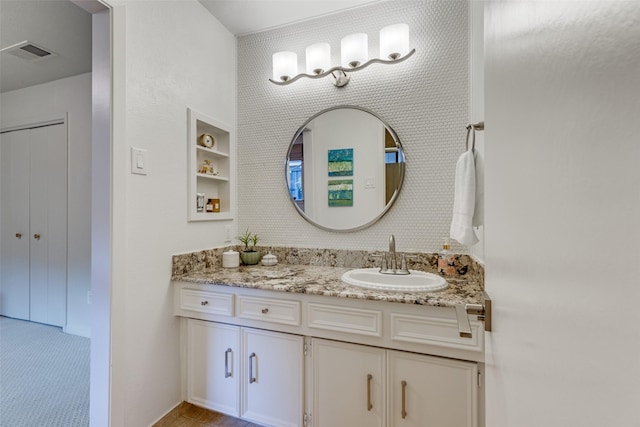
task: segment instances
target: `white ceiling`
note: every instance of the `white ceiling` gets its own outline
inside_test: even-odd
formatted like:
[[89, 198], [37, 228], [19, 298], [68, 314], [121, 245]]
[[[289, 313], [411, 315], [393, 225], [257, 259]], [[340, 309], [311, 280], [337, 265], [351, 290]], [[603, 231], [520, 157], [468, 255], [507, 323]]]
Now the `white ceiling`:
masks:
[[[0, 50], [26, 40], [56, 53], [53, 57], [32, 62], [14, 56], [5, 51], [0, 53], [0, 92], [10, 91], [92, 71], [91, 70], [91, 14], [84, 9], [97, 2], [84, 0], [0, 0]], [[383, 0], [197, 0], [206, 8], [231, 32], [236, 35], [247, 34], [285, 25]]]
[[84, 73], [91, 71], [91, 15], [83, 9], [68, 1], [47, 0], [43, 1], [0, 0], [0, 50], [7, 47], [26, 40], [56, 53], [53, 57], [32, 62], [12, 55], [5, 51], [0, 53], [0, 92], [4, 92]]
[[276, 27], [317, 17], [360, 6], [367, 3], [371, 3], [380, 0], [349, 0], [345, 1], [335, 0], [325, 0], [321, 1], [313, 0], [197, 0], [202, 4], [231, 32], [236, 35], [240, 35], [257, 32]]

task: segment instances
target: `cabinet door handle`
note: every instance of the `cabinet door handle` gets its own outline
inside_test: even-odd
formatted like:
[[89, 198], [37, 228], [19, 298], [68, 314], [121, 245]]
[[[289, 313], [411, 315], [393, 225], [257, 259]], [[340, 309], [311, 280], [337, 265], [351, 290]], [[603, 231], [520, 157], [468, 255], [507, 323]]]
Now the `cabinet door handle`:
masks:
[[15, 236], [16, 238], [21, 239], [22, 237], [22, 233], [16, 233]]
[[249, 382], [250, 384], [256, 382], [256, 378], [254, 376], [253, 370], [253, 366], [252, 359], [256, 358], [256, 356], [255, 352], [254, 352], [249, 355]]
[[201, 305], [204, 306], [208, 305], [208, 301], [206, 299], [205, 301], [201, 301]]
[[230, 371], [229, 370], [229, 356], [230, 352], [232, 355], [232, 350], [233, 349], [229, 348], [225, 351], [225, 378], [228, 378], [232, 376], [232, 372]]
[[406, 390], [407, 382], [403, 380], [401, 383], [402, 387], [402, 409], [401, 416], [402, 414], [402, 419], [405, 419], [407, 415], [406, 408]]
[[367, 410], [370, 411], [373, 407], [372, 403], [371, 402], [371, 388], [372, 374], [368, 374], [367, 377]]
[[262, 314], [267, 314], [269, 310], [268, 308], [263, 308], [261, 311]]
[[41, 235], [37, 233], [33, 236], [36, 240], [40, 240], [41, 236]]

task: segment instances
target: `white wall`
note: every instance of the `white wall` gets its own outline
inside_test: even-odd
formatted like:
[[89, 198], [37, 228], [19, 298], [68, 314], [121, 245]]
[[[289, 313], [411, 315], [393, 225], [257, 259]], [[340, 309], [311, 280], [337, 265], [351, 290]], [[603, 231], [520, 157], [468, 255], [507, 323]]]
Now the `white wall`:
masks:
[[90, 271], [91, 249], [90, 234], [91, 220], [90, 216], [91, 184], [91, 72], [80, 75], [0, 94], [0, 115], [2, 122], [1, 127], [9, 127], [65, 117], [68, 112], [68, 162], [69, 166], [68, 185], [68, 259], [67, 306], [65, 332], [90, 337], [90, 306], [87, 302], [87, 293], [91, 288]]
[[[238, 96], [239, 198], [239, 220], [241, 229], [249, 228], [262, 236], [264, 244], [345, 249], [385, 249], [390, 233], [395, 233], [398, 251], [435, 251], [441, 248], [443, 238], [449, 235], [452, 212], [455, 164], [464, 149], [465, 126], [469, 123], [469, 70], [468, 3], [461, 1], [430, 2], [410, 0], [400, 2], [388, 1], [265, 32], [239, 37], [238, 42]], [[313, 114], [334, 105], [355, 105], [367, 108], [377, 114], [395, 130], [405, 150], [407, 162], [404, 186], [395, 204], [381, 220], [365, 230], [349, 233], [332, 233], [316, 228], [299, 216], [289, 200], [282, 167], [290, 142], [296, 131]], [[334, 64], [340, 61], [340, 38], [352, 33], [365, 32], [369, 35], [370, 57], [379, 57], [379, 29], [400, 22], [408, 22], [411, 33], [411, 46], [416, 48], [416, 54], [404, 62], [390, 66], [375, 64], [351, 74], [351, 82], [343, 88], [335, 88], [329, 78], [315, 80], [302, 79], [288, 86], [277, 86], [268, 81], [272, 72], [272, 53], [283, 50], [297, 51], [300, 70], [304, 69], [304, 52], [307, 45], [321, 41], [330, 42]]]
[[[469, 14], [470, 58], [470, 111], [469, 115], [471, 123], [477, 123], [485, 120], [485, 107], [484, 60], [484, 1], [472, 0], [470, 4]], [[479, 225], [473, 229], [480, 241], [470, 248], [470, 252], [477, 260], [484, 261], [484, 167], [485, 152], [484, 147], [484, 132], [476, 131], [476, 150], [476, 183], [478, 191], [476, 195], [476, 208], [482, 212], [478, 218], [482, 218]]]
[[[179, 320], [172, 315], [173, 287], [171, 281], [171, 256], [176, 253], [214, 247], [224, 244], [224, 222], [187, 223], [187, 106], [235, 127], [235, 38], [196, 0], [173, 2], [137, 1], [108, 1], [116, 10], [114, 25], [117, 34], [113, 60], [117, 68], [114, 84], [114, 117], [112, 197], [112, 214], [111, 353], [112, 359], [111, 426], [134, 427], [150, 425], [180, 401]], [[131, 146], [147, 149], [148, 176], [131, 175], [129, 161]]]
[[486, 287], [494, 302], [494, 331], [486, 334], [486, 359], [487, 427], [640, 426], [640, 311], [636, 305], [640, 299], [640, 149], [638, 125], [640, 114], [640, 2], [595, 2], [497, 1], [489, 3], [485, 14], [486, 34]]

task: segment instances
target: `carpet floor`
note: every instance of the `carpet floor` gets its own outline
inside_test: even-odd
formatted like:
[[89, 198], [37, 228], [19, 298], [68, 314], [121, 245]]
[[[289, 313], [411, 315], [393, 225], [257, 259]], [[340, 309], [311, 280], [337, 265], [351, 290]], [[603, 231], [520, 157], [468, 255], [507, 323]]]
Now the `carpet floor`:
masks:
[[89, 427], [89, 398], [90, 342], [88, 338], [65, 334], [57, 327], [9, 318], [0, 316], [0, 427]]

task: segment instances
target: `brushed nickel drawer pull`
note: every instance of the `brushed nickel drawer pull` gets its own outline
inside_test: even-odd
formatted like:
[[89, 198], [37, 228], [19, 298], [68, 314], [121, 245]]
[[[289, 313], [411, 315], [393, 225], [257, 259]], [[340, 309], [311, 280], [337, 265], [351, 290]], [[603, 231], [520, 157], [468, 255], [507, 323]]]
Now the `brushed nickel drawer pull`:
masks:
[[225, 351], [225, 378], [228, 378], [232, 376], [232, 372], [229, 371], [229, 359], [228, 357], [231, 352], [232, 355], [232, 350], [233, 349], [229, 348]]
[[250, 354], [249, 359], [249, 382], [250, 384], [256, 382], [256, 378], [254, 376], [253, 370], [253, 366], [252, 359], [256, 358], [256, 356], [255, 352], [254, 352]]
[[373, 406], [371, 402], [371, 388], [372, 374], [368, 374], [367, 377], [367, 410], [370, 411], [372, 410]]
[[407, 415], [406, 406], [406, 390], [407, 382], [403, 380], [401, 383], [402, 387], [402, 409], [401, 416], [402, 414], [402, 419], [405, 419]]

